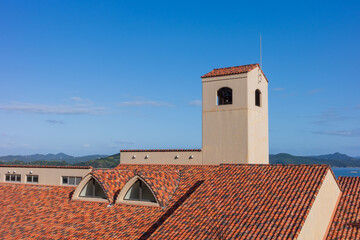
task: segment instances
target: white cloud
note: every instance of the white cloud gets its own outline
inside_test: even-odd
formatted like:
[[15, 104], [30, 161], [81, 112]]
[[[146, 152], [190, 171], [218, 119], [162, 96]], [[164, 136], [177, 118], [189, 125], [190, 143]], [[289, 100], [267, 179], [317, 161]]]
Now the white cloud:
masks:
[[124, 101], [126, 102], [122, 102], [118, 103], [118, 106], [129, 107], [134, 106], [138, 107], [145, 106], [162, 107], [173, 107], [173, 105], [169, 103], [165, 102], [151, 101]]
[[327, 135], [343, 136], [347, 137], [360, 136], [360, 130], [349, 130], [351, 131], [345, 130], [342, 130], [338, 131], [317, 131], [312, 133]]
[[71, 97], [70, 100], [75, 101], [82, 101], [84, 100], [80, 97], [79, 97], [73, 96], [75, 97]]
[[95, 107], [77, 106], [55, 105], [34, 104], [32, 103], [13, 103], [15, 104], [4, 105], [0, 105], [0, 110], [2, 110], [11, 113], [26, 113], [47, 114], [70, 115], [95, 115], [103, 113], [107, 109], [103, 107]]
[[343, 116], [336, 111], [332, 110], [327, 110], [329, 111], [323, 111], [320, 115], [316, 116], [315, 115], [315, 120], [311, 122], [312, 124], [321, 125], [328, 124], [337, 121], [342, 121], [347, 119], [347, 118]]
[[83, 144], [82, 147], [85, 148], [89, 148], [90, 146], [90, 144]]
[[45, 121], [51, 124], [64, 124], [64, 122], [59, 120], [49, 119]]
[[5, 137], [9, 137], [9, 135], [4, 133], [0, 133], [0, 136]]
[[6, 143], [0, 143], [0, 148], [5, 148], [5, 149], [14, 147], [15, 145], [15, 143], [13, 142], [8, 142]]
[[133, 141], [128, 141], [118, 140], [113, 143], [115, 144], [111, 144], [109, 147], [113, 149], [117, 149], [118, 150], [124, 147], [126, 147], [134, 145], [136, 143]]
[[189, 104], [189, 105], [194, 106], [202, 106], [202, 101], [200, 100], [192, 100], [194, 101], [190, 101]]
[[116, 141], [116, 144], [125, 145], [133, 145], [136, 143], [133, 141], [125, 141], [120, 140]]
[[93, 101], [89, 100], [90, 99], [85, 99], [80, 97], [74, 96], [75, 97], [71, 97], [70, 100], [77, 106], [83, 106], [92, 105], [94, 104]]

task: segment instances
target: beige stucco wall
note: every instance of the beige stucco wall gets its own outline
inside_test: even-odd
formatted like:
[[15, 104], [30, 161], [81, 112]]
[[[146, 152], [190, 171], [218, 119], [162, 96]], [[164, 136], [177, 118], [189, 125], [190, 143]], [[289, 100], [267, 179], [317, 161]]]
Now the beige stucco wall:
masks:
[[[25, 167], [14, 167], [0, 166], [0, 182], [5, 182], [5, 174], [21, 174], [21, 183], [29, 184], [26, 181], [26, 175], [39, 175], [37, 184], [44, 185], [62, 185], [62, 176], [66, 176], [83, 177], [93, 169], [85, 169], [63, 168], [47, 168]], [[14, 181], [10, 183], [15, 183]]]
[[324, 180], [321, 187], [308, 215], [297, 239], [306, 240], [313, 240], [324, 239], [327, 232], [328, 227], [332, 219], [331, 219], [336, 208], [337, 203], [340, 196], [341, 192], [331, 171], [332, 170], [328, 170]]
[[[256, 68], [248, 73], [248, 83], [247, 87], [248, 97], [248, 143], [249, 163], [264, 164], [269, 164], [269, 144], [268, 121], [268, 83], [259, 68]], [[259, 107], [255, 105], [255, 92], [258, 88], [261, 92], [261, 106]]]
[[[203, 114], [202, 118], [203, 122], [202, 126], [203, 160], [203, 164], [238, 163], [252, 163], [265, 164], [269, 163], [268, 155], [269, 151], [268, 132], [268, 83], [258, 67], [248, 73], [206, 78], [202, 78], [203, 88]], [[217, 105], [217, 91], [223, 87], [231, 87], [233, 95], [233, 103], [228, 105]], [[255, 89], [260, 89], [262, 96], [262, 107], [255, 106]]]
[[[235, 163], [248, 163], [248, 152], [247, 129], [246, 125], [248, 120], [246, 112], [242, 110], [231, 110], [233, 111], [211, 112], [204, 113], [203, 129], [203, 163], [206, 164]], [[235, 124], [235, 122], [243, 123], [241, 124]]]
[[[123, 164], [176, 164], [197, 165], [202, 164], [202, 151], [180, 151], [158, 152], [148, 151], [150, 152], [143, 151], [139, 152], [137, 151], [131, 152], [125, 151], [127, 152], [120, 152], [120, 163]], [[146, 160], [145, 156], [149, 156]], [[194, 157], [191, 160], [190, 156]], [[178, 156], [178, 158], [175, 157]]]

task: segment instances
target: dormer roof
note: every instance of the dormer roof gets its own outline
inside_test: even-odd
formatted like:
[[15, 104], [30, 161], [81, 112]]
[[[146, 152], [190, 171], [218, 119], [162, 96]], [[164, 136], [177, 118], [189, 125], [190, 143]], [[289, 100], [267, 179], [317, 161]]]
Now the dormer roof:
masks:
[[106, 195], [110, 203], [115, 203], [120, 192], [129, 180], [135, 177], [139, 177], [146, 182], [154, 193], [161, 207], [165, 207], [169, 201], [172, 197], [175, 191], [178, 186], [180, 178], [180, 172], [177, 170], [146, 170], [146, 171], [138, 169], [117, 169], [113, 170], [95, 170], [91, 173], [99, 182], [103, 188]]

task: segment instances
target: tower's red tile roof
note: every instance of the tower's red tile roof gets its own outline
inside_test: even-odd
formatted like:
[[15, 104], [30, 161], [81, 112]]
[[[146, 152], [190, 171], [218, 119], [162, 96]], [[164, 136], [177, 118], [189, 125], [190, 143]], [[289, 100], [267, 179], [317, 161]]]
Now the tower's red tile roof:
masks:
[[210, 72], [202, 76], [202, 78], [212, 77], [219, 76], [230, 75], [235, 74], [246, 73], [256, 68], [257, 67], [261, 68], [260, 67], [258, 63], [254, 64], [253, 64], [238, 66], [222, 68], [216, 68], [214, 69]]
[[339, 177], [338, 181], [341, 187], [342, 191], [342, 195], [339, 203], [331, 226], [329, 232], [327, 239], [360, 239], [360, 177]]
[[[166, 208], [115, 204], [110, 208], [107, 203], [102, 203], [70, 200], [74, 189], [70, 187], [0, 183], [0, 223], [0, 239], [43, 238], [53, 239], [66, 238], [91, 239], [98, 238], [131, 239], [252, 239], [264, 238], [269, 239], [293, 239], [297, 237], [327, 172], [332, 170], [327, 165], [222, 165], [218, 166], [162, 165], [119, 165], [115, 170], [94, 171], [93, 175], [103, 179], [103, 185], [108, 184], [108, 193], [122, 187], [122, 183], [113, 188], [124, 171], [125, 180], [130, 172], [140, 174], [153, 189], [159, 188], [159, 198], [167, 198]], [[168, 191], [167, 188], [172, 189], [176, 186], [177, 177], [179, 177], [178, 185], [175, 190]]]

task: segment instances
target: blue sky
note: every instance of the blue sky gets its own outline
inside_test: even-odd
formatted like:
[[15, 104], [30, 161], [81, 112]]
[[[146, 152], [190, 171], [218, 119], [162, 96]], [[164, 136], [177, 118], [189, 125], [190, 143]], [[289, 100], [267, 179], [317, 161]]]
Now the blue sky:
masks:
[[360, 156], [360, 79], [358, 71], [360, 67], [360, 1], [354, 1], [232, 1], [45, 1], [0, 1], [0, 155], [66, 152], [73, 155], [100, 154], [115, 154], [121, 149], [154, 148], [201, 148], [201, 76], [214, 68], [240, 65], [259, 62], [259, 34], [262, 34], [263, 58], [263, 70], [269, 80], [269, 117], [270, 153], [286, 152], [298, 155], [307, 155], [329, 153], [337, 151], [354, 156]]

